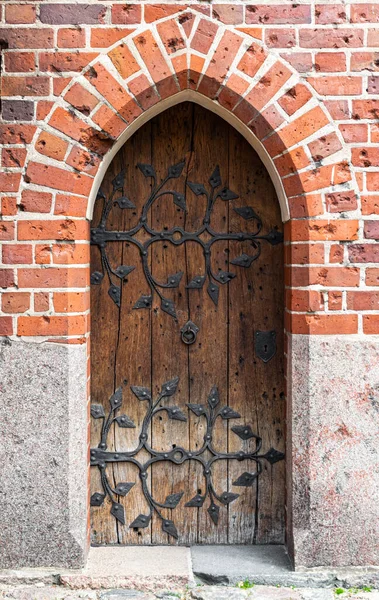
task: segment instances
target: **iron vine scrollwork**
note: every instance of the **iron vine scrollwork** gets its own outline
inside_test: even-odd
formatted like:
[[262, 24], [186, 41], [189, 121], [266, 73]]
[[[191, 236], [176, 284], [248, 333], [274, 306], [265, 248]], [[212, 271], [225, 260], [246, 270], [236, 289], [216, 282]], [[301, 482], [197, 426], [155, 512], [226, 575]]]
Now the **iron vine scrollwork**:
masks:
[[[115, 304], [120, 308], [121, 298], [121, 284], [136, 267], [131, 265], [119, 265], [114, 269], [110, 263], [106, 250], [108, 242], [121, 241], [128, 242], [138, 247], [141, 257], [144, 275], [150, 288], [150, 294], [141, 296], [134, 305], [134, 309], [151, 308], [154, 292], [159, 296], [162, 310], [176, 319], [176, 310], [174, 302], [163, 294], [161, 289], [178, 288], [183, 275], [182, 271], [169, 275], [166, 283], [158, 282], [153, 275], [149, 266], [148, 253], [152, 244], [159, 241], [167, 241], [176, 246], [190, 241], [198, 243], [202, 247], [205, 264], [204, 272], [194, 277], [186, 287], [190, 289], [201, 289], [208, 280], [207, 291], [212, 301], [217, 305], [219, 296], [219, 284], [226, 284], [236, 276], [234, 272], [219, 270], [216, 274], [211, 268], [211, 252], [213, 244], [218, 241], [250, 241], [252, 250], [249, 254], [244, 253], [233, 259], [230, 263], [238, 267], [247, 268], [260, 256], [262, 240], [274, 245], [283, 241], [282, 233], [274, 229], [265, 235], [261, 235], [262, 223], [260, 218], [250, 206], [234, 207], [234, 211], [242, 218], [256, 223], [256, 231], [252, 233], [218, 233], [211, 228], [211, 214], [216, 201], [232, 201], [239, 197], [224, 184], [217, 165], [209, 179], [210, 190], [201, 183], [186, 182], [189, 189], [197, 196], [204, 196], [206, 200], [205, 215], [201, 226], [196, 232], [189, 232], [180, 227], [174, 227], [167, 230], [157, 231], [148, 224], [148, 214], [154, 202], [161, 197], [167, 195], [172, 197], [174, 204], [182, 210], [186, 212], [186, 200], [184, 194], [164, 188], [169, 181], [180, 177], [186, 162], [182, 161], [169, 167], [165, 178], [158, 185], [156, 172], [151, 164], [137, 164], [144, 177], [152, 179], [152, 190], [142, 209], [137, 225], [128, 231], [107, 230], [107, 220], [114, 206], [118, 205], [121, 209], [136, 209], [135, 203], [125, 194], [125, 168], [112, 181], [112, 192], [108, 200], [100, 189], [97, 197], [103, 199], [104, 203], [99, 225], [91, 230], [91, 244], [99, 246], [101, 254], [102, 271], [95, 271], [91, 276], [91, 283], [96, 285], [101, 283], [106, 273], [110, 286], [108, 292]], [[152, 236], [143, 243], [135, 238], [140, 229]], [[208, 241], [202, 240], [202, 234], [208, 234]]]
[[[206, 421], [206, 427], [203, 446], [198, 450], [194, 451], [178, 447], [166, 452], [155, 451], [150, 445], [148, 431], [153, 419], [158, 413], [165, 411], [171, 420], [187, 421], [187, 416], [179, 407], [170, 405], [160, 406], [161, 401], [165, 398], [173, 396], [177, 390], [179, 379], [175, 378], [163, 384], [155, 401], [149, 388], [137, 386], [131, 386], [132, 391], [139, 401], [148, 402], [140, 433], [138, 446], [132, 451], [124, 452], [107, 452], [107, 438], [112, 424], [125, 428], [135, 428], [134, 422], [126, 415], [115, 416], [122, 404], [122, 387], [118, 388], [110, 399], [110, 409], [107, 416], [102, 405], [97, 404], [91, 405], [91, 414], [94, 419], [102, 419], [101, 438], [97, 448], [90, 448], [91, 466], [97, 466], [100, 471], [103, 492], [96, 492], [91, 497], [91, 506], [101, 506], [107, 495], [111, 502], [111, 514], [122, 524], [126, 523], [124, 507], [117, 500], [116, 496], [126, 496], [136, 482], [120, 482], [113, 488], [106, 473], [107, 464], [112, 463], [127, 462], [133, 464], [138, 468], [143, 494], [149, 506], [149, 514], [140, 514], [130, 523], [130, 528], [145, 528], [149, 526], [154, 512], [162, 522], [162, 531], [177, 539], [179, 534], [173, 521], [163, 516], [161, 509], [174, 509], [179, 503], [184, 493], [183, 491], [168, 495], [163, 504], [154, 499], [148, 487], [148, 470], [154, 463], [169, 462], [180, 465], [187, 461], [196, 461], [202, 465], [205, 482], [205, 494], [196, 494], [185, 506], [201, 508], [208, 497], [210, 502], [207, 510], [214, 524], [218, 525], [220, 505], [226, 506], [238, 498], [239, 494], [226, 491], [218, 495], [212, 481], [212, 467], [217, 460], [234, 460], [238, 461], [253, 460], [256, 464], [256, 471], [252, 473], [245, 471], [232, 483], [236, 487], [251, 487], [262, 471], [261, 461], [265, 460], [273, 464], [285, 458], [283, 453], [271, 447], [265, 454], [260, 454], [262, 443], [261, 438], [253, 432], [250, 425], [236, 425], [230, 429], [243, 441], [251, 439], [255, 441], [255, 449], [250, 452], [241, 452], [227, 453], [217, 452], [213, 445], [212, 436], [216, 420], [220, 418], [225, 420], [238, 419], [241, 415], [228, 406], [220, 404], [219, 391], [214, 385], [207, 399], [207, 405], [191, 403], [187, 404], [188, 409], [198, 417], [203, 417]], [[150, 458], [143, 464], [135, 457], [142, 449], [146, 450]]]

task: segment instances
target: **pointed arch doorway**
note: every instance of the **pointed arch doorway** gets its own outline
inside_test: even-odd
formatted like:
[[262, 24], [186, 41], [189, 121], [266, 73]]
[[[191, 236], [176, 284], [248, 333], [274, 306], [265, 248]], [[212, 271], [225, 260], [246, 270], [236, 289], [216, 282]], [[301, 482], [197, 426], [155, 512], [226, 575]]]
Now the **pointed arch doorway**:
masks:
[[140, 128], [122, 147], [107, 170], [93, 214], [91, 261], [91, 415], [91, 523], [93, 544], [283, 543], [285, 490], [284, 440], [285, 408], [283, 361], [283, 323], [284, 303], [282, 227], [279, 204], [270, 177], [255, 151], [237, 131], [218, 116], [196, 104], [186, 101], [159, 114]]

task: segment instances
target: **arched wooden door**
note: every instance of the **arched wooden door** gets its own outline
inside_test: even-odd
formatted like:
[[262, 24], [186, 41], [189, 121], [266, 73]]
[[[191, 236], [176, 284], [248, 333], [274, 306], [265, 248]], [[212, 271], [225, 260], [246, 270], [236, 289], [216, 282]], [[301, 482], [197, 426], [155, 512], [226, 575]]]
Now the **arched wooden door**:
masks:
[[279, 204], [270, 177], [254, 150], [239, 133], [219, 117], [192, 103], [181, 103], [147, 122], [122, 148], [112, 162], [103, 181], [95, 207], [92, 226], [91, 351], [91, 494], [92, 542], [98, 544], [284, 543], [284, 432], [285, 410], [283, 367], [283, 252]]

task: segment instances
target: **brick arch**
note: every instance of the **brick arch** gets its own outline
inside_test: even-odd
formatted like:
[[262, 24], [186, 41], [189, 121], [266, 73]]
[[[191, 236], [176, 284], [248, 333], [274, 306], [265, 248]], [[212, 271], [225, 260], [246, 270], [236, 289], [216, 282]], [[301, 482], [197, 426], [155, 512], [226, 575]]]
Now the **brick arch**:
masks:
[[180, 101], [186, 92], [195, 100], [219, 112], [236, 126], [258, 151], [273, 179], [281, 203], [283, 220], [321, 216], [324, 212], [324, 192], [341, 190], [345, 192], [353, 187], [347, 153], [340, 133], [309, 83], [301, 81], [298, 73], [273, 51], [267, 51], [262, 43], [240, 30], [221, 24], [194, 11], [184, 10], [175, 15], [156, 22], [153, 27], [143, 26], [107, 48], [67, 86], [45, 119], [34, 139], [35, 143], [26, 170], [26, 183], [47, 186], [56, 178], [64, 192], [89, 196], [88, 216], [105, 169], [117, 150], [140, 125], [168, 105]]

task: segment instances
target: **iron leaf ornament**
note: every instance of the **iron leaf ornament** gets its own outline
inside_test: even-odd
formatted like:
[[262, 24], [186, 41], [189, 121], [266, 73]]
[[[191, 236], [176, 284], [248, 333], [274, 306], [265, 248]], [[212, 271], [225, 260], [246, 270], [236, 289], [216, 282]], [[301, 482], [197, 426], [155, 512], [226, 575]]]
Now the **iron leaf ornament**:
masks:
[[[209, 178], [207, 186], [202, 183], [186, 181], [187, 188], [196, 196], [204, 196], [206, 200], [206, 208], [202, 224], [196, 232], [189, 232], [180, 227], [167, 228], [157, 231], [148, 225], [149, 212], [155, 201], [162, 196], [171, 196], [173, 203], [182, 211], [187, 211], [185, 194], [168, 188], [168, 183], [181, 176], [185, 167], [185, 160], [169, 167], [163, 180], [159, 183], [153, 165], [138, 163], [137, 167], [144, 177], [152, 180], [152, 191], [143, 205], [137, 225], [129, 230], [118, 231], [107, 229], [107, 222], [114, 206], [127, 210], [137, 209], [134, 201], [130, 199], [125, 188], [125, 168], [112, 181], [112, 191], [108, 199], [100, 189], [97, 197], [104, 202], [99, 225], [91, 230], [91, 244], [99, 247], [101, 257], [102, 271], [95, 271], [91, 276], [91, 285], [100, 285], [106, 277], [109, 285], [108, 294], [119, 309], [122, 299], [122, 284], [126, 283], [135, 266], [120, 265], [113, 269], [106, 249], [110, 242], [126, 242], [137, 247], [140, 253], [144, 276], [151, 292], [136, 300], [133, 310], [151, 309], [155, 294], [160, 298], [161, 310], [173, 318], [177, 319], [176, 307], [173, 301], [162, 293], [163, 288], [178, 288], [184, 272], [179, 272], [168, 277], [167, 282], [159, 282], [151, 272], [149, 253], [153, 244], [159, 241], [169, 242], [174, 245], [180, 245], [190, 241], [199, 244], [202, 248], [204, 259], [204, 271], [187, 284], [186, 289], [200, 289], [208, 279], [207, 293], [217, 307], [219, 298], [220, 288], [218, 284], [227, 284], [236, 277], [235, 273], [227, 271], [213, 272], [211, 264], [212, 247], [216, 241], [251, 241], [252, 250], [250, 254], [245, 253], [231, 260], [231, 264], [239, 267], [248, 268], [260, 255], [262, 241], [275, 245], [283, 241], [282, 233], [274, 229], [265, 235], [261, 235], [262, 221], [251, 206], [233, 207], [234, 211], [244, 220], [256, 222], [256, 232], [225, 233], [215, 232], [210, 225], [212, 211], [217, 200], [228, 202], [236, 200], [239, 196], [223, 183], [218, 165]], [[142, 230], [150, 236], [143, 244], [136, 236]], [[207, 234], [208, 240], [204, 241], [202, 234]]]
[[[110, 512], [119, 524], [125, 525], [128, 521], [124, 506], [120, 501], [134, 487], [136, 482], [119, 482], [112, 488], [114, 473], [108, 478], [106, 466], [115, 463], [130, 463], [138, 468], [142, 493], [149, 507], [149, 514], [138, 514], [129, 524], [129, 528], [136, 530], [149, 527], [154, 513], [161, 522], [162, 531], [173, 538], [178, 540], [178, 532], [174, 521], [166, 517], [162, 510], [174, 510], [181, 502], [184, 494], [183, 490], [168, 495], [162, 503], [153, 497], [149, 484], [152, 464], [168, 462], [178, 465], [188, 461], [196, 461], [203, 469], [205, 494], [198, 493], [184, 505], [188, 508], [201, 508], [208, 501], [207, 511], [212, 522], [217, 526], [222, 507], [227, 507], [241, 495], [229, 490], [218, 493], [213, 483], [212, 474], [213, 465], [219, 461], [254, 461], [256, 469], [253, 473], [241, 470], [240, 476], [233, 482], [233, 486], [244, 488], [252, 486], [263, 470], [262, 460], [272, 465], [284, 458], [284, 454], [271, 447], [265, 454], [261, 453], [262, 439], [252, 431], [251, 425], [234, 425], [230, 430], [243, 441], [253, 440], [254, 449], [225, 453], [219, 452], [213, 447], [212, 436], [217, 419], [238, 419], [241, 415], [230, 407], [222, 404], [218, 388], [214, 385], [208, 395], [206, 404], [187, 403], [187, 409], [198, 417], [204, 419], [205, 429], [203, 446], [195, 452], [178, 447], [162, 452], [150, 447], [149, 433], [153, 419], [162, 411], [166, 411], [170, 419], [183, 421], [187, 421], [188, 417], [181, 408], [172, 404], [161, 405], [161, 401], [176, 395], [180, 379], [176, 377], [162, 384], [158, 397], [154, 399], [150, 389], [142, 386], [131, 386], [130, 388], [135, 397], [146, 406], [146, 410], [139, 436], [139, 443], [134, 450], [125, 452], [107, 451], [107, 438], [112, 424], [119, 427], [135, 427], [134, 422], [126, 415], [115, 415], [121, 409], [123, 390], [120, 386], [109, 399], [110, 408], [107, 416], [102, 405], [94, 404], [90, 407], [93, 419], [103, 419], [98, 447], [90, 449], [91, 466], [99, 469], [103, 491], [92, 493], [90, 502], [92, 507], [101, 507], [108, 496], [111, 504]], [[143, 463], [138, 460], [137, 455], [142, 449], [150, 457]]]

